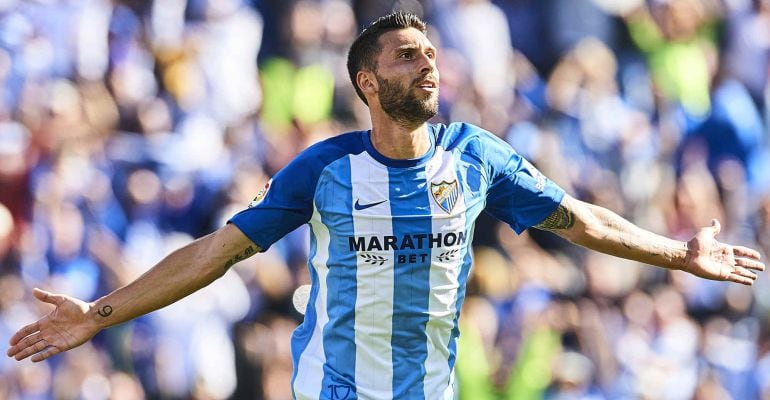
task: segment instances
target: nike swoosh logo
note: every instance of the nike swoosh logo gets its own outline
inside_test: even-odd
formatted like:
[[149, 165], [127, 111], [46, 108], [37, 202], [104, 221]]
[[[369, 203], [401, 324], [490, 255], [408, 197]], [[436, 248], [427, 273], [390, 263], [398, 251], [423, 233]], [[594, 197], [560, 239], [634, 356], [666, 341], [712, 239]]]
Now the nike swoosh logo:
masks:
[[370, 208], [383, 203], [388, 201], [386, 200], [368, 204], [360, 204], [358, 198], [355, 203], [354, 208], [357, 210], [362, 210]]

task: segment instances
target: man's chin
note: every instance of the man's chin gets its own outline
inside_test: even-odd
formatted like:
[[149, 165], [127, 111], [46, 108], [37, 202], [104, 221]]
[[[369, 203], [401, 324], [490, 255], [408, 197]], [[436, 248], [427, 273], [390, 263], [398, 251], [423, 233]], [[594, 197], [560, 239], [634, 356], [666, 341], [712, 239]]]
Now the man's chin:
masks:
[[431, 109], [438, 110], [439, 96], [438, 90], [433, 92], [429, 92], [424, 90], [420, 90], [416, 95], [411, 96], [411, 103], [419, 103], [419, 107], [426, 110]]
[[422, 91], [418, 94], [413, 91], [399, 101], [397, 105], [383, 102], [383, 108], [388, 115], [395, 120], [405, 125], [412, 126], [419, 125], [426, 122], [435, 116], [438, 112], [438, 93], [424, 93], [427, 91]]
[[438, 114], [439, 106], [437, 99], [435, 100], [431, 99], [431, 101], [426, 104], [423, 104], [422, 111], [423, 109], [423, 115], [427, 117], [426, 120], [427, 120], [434, 117], [434, 116]]

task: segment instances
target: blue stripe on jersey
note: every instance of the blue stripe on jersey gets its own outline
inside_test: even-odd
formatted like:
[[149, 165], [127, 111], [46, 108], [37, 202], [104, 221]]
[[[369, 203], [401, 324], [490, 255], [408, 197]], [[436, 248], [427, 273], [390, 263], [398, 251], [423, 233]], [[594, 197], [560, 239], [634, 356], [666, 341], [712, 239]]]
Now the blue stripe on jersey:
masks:
[[457, 342], [460, 333], [459, 328], [459, 318], [466, 292], [466, 283], [471, 270], [472, 262], [472, 254], [470, 250], [472, 239], [474, 235], [475, 225], [475, 220], [481, 212], [484, 206], [484, 202], [473, 198], [472, 192], [480, 190], [481, 182], [481, 172], [476, 168], [460, 168], [465, 163], [473, 165], [477, 162], [471, 156], [465, 153], [461, 153], [461, 160], [456, 164], [458, 168], [465, 171], [457, 171], [458, 180], [461, 182], [462, 186], [470, 190], [463, 192], [464, 199], [466, 206], [466, 227], [468, 234], [468, 241], [469, 245], [464, 248], [463, 262], [461, 268], [458, 278], [459, 285], [456, 302], [456, 310], [449, 345], [449, 350], [450, 354], [448, 359], [449, 369], [453, 372], [456, 359], [457, 347]]
[[[449, 350], [450, 354], [448, 360], [449, 367], [450, 371], [453, 371], [456, 359], [457, 347], [457, 340], [459, 336], [459, 315], [463, 305], [466, 292], [466, 284], [471, 269], [472, 261], [472, 254], [469, 250], [469, 248], [465, 248], [465, 254], [463, 258], [463, 263], [458, 278], [459, 285], [456, 302], [456, 310], [454, 320], [454, 324], [449, 343]], [[475, 221], [472, 221], [469, 226], [468, 237], [469, 242], [473, 237], [474, 225]]]
[[315, 307], [319, 290], [318, 274], [316, 269], [312, 264], [317, 252], [317, 243], [316, 234], [310, 225], [310, 246], [308, 260], [308, 266], [311, 284], [311, 290], [303, 322], [295, 330], [292, 335], [291, 342], [291, 348], [293, 367], [293, 371], [291, 381], [292, 397], [296, 398], [294, 391], [300, 356], [303, 353], [310, 342], [317, 318], [317, 312]]
[[[328, 212], [321, 215], [322, 223], [339, 234], [332, 237], [329, 247], [329, 254], [327, 284], [328, 289], [327, 300], [327, 310], [329, 321], [323, 329], [325, 362], [320, 398], [345, 398], [351, 400], [357, 398], [355, 394], [355, 335], [354, 331], [356, 299], [357, 295], [356, 270], [357, 266], [355, 254], [351, 254], [346, 236], [354, 234], [351, 191], [347, 190], [334, 200], [339, 212], [334, 213]], [[326, 171], [331, 177], [337, 187], [351, 188], [350, 156], [338, 160]]]
[[426, 245], [421, 249], [405, 249], [394, 250], [394, 279], [392, 331], [393, 399], [424, 399], [422, 380], [425, 375], [425, 361], [427, 357], [427, 337], [424, 331], [429, 318], [428, 314], [429, 302], [430, 254], [427, 235], [432, 229], [430, 198], [428, 193], [424, 167], [404, 169], [389, 168], [391, 211], [394, 237], [403, 237], [407, 235], [425, 234]]

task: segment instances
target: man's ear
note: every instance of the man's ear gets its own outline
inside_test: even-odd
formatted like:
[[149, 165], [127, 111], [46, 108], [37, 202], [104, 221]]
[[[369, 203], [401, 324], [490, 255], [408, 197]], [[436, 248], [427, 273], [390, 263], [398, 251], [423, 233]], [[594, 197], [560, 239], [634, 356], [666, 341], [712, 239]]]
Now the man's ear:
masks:
[[379, 91], [378, 83], [373, 72], [366, 70], [359, 70], [356, 76], [356, 81], [361, 91], [366, 95], [373, 95]]

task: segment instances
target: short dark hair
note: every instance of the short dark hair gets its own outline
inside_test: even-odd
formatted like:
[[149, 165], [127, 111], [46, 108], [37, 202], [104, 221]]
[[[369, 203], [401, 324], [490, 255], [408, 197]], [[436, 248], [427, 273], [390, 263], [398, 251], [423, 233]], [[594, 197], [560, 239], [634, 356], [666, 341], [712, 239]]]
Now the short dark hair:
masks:
[[363, 93], [356, 83], [356, 75], [360, 70], [364, 69], [375, 71], [377, 66], [376, 59], [381, 49], [378, 42], [379, 38], [385, 33], [394, 30], [410, 28], [414, 28], [425, 34], [427, 33], [426, 24], [417, 15], [402, 11], [397, 11], [379, 18], [361, 32], [351, 46], [348, 54], [347, 65], [349, 76], [358, 96], [364, 103], [369, 105]]

